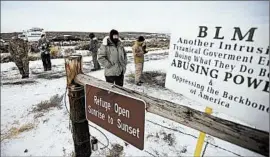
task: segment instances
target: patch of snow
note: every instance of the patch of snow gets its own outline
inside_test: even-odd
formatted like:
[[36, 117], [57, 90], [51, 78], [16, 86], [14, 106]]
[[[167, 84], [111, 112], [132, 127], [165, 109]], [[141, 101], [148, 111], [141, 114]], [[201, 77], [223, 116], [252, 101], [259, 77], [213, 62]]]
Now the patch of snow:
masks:
[[132, 47], [125, 47], [123, 48], [127, 51], [132, 51]]
[[[66, 110], [65, 101], [69, 110], [69, 105], [67, 94], [66, 95], [66, 100], [63, 100], [61, 104], [62, 109], [54, 108], [45, 113], [43, 117], [34, 118], [35, 113], [30, 113], [34, 106], [42, 101], [48, 100], [53, 96], [57, 94], [64, 95], [66, 90], [66, 77], [61, 78], [48, 80], [43, 78], [36, 78], [37, 83], [21, 85], [3, 85], [1, 88], [1, 132], [6, 133], [11, 127], [16, 126], [13, 121], [18, 121], [19, 124], [34, 123], [36, 127], [30, 131], [19, 134], [17, 138], [8, 139], [1, 141], [1, 156], [70, 156], [74, 148], [71, 131], [69, 129], [69, 116]], [[96, 125], [90, 122], [88, 123], [104, 133], [102, 134], [93, 127], [89, 127], [91, 135], [97, 137], [97, 139], [105, 145], [107, 145], [107, 141], [103, 134], [107, 136], [109, 140], [109, 147], [102, 150], [94, 151], [92, 156], [106, 156], [112, 144], [117, 143], [124, 147], [124, 156], [193, 156], [199, 131], [190, 128], [172, 121], [150, 113], [146, 113], [145, 132], [145, 150], [141, 151], [129, 144], [125, 147], [125, 142], [121, 139]], [[147, 85], [147, 84], [140, 87], [126, 81], [125, 80], [124, 87], [145, 93], [151, 96], [166, 100], [202, 111], [204, 111], [204, 107], [181, 95], [164, 88], [159, 88]], [[211, 143], [206, 150], [205, 156], [237, 156], [236, 154], [243, 156], [262, 156], [255, 153], [211, 136], [207, 136], [206, 141]], [[144, 71], [159, 71], [166, 72], [166, 68], [168, 63], [168, 59], [159, 55], [169, 50], [161, 50], [148, 53], [146, 56], [147, 61], [145, 62]], [[41, 60], [30, 62], [31, 77], [41, 74], [63, 73], [65, 71], [64, 66], [64, 59], [53, 59], [52, 62], [53, 67], [51, 72], [43, 72], [43, 69]], [[7, 79], [20, 78], [17, 68], [13, 62], [1, 63], [1, 77]], [[127, 54], [130, 62], [127, 67], [126, 79], [129, 74], [135, 71], [132, 54]], [[92, 56], [83, 57], [83, 68], [92, 68]], [[105, 81], [104, 70], [87, 73], [85, 73]], [[214, 113], [214, 115], [225, 119], [241, 123], [241, 121], [220, 113]], [[27, 153], [23, 153], [25, 149], [29, 149]], [[99, 148], [104, 147], [100, 143]]]

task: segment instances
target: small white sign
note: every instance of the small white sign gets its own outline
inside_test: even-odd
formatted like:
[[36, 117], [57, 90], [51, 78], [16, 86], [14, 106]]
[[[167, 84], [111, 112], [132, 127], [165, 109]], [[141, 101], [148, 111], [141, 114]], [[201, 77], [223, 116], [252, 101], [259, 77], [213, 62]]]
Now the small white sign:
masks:
[[240, 119], [260, 130], [269, 131], [269, 24], [265, 25], [249, 25], [241, 26], [237, 25], [233, 26], [211, 25], [204, 24], [200, 25], [196, 25], [182, 26], [172, 33], [170, 44], [169, 63], [166, 79], [166, 87], [184, 95], [194, 100], [203, 105], [211, 107], [215, 111], [222, 112]]

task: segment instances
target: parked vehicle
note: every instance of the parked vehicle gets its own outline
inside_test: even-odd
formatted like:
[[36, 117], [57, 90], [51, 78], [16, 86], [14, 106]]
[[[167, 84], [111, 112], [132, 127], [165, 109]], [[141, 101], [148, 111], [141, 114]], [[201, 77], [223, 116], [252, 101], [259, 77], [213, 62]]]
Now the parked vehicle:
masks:
[[19, 35], [19, 38], [26, 39], [30, 42], [36, 42], [40, 39], [42, 34], [45, 34], [45, 32], [43, 28], [34, 27], [32, 28], [27, 30], [23, 30], [23, 33]]

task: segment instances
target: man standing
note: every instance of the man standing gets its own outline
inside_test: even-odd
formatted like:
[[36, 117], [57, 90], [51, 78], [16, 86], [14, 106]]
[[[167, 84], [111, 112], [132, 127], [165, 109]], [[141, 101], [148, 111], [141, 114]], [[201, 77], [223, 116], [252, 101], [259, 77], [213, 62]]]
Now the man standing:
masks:
[[27, 78], [29, 78], [29, 68], [28, 51], [28, 46], [27, 41], [24, 40], [19, 38], [17, 34], [9, 41], [9, 51], [12, 58], [18, 68], [21, 75], [22, 75], [22, 79]]
[[145, 40], [143, 36], [140, 36], [135, 42], [135, 43], [132, 48], [133, 56], [134, 56], [135, 68], [135, 81], [136, 85], [141, 86], [141, 85], [143, 82], [141, 80], [142, 74], [144, 63], [144, 53], [145, 55], [147, 53], [146, 48], [145, 42], [144, 42]]
[[113, 83], [119, 86], [123, 86], [124, 82], [124, 75], [126, 71], [127, 59], [127, 55], [121, 42], [119, 39], [119, 35], [118, 31], [114, 29], [110, 31], [109, 38], [108, 36], [103, 39], [103, 42], [98, 52], [98, 60], [101, 65], [105, 67], [104, 73], [105, 75], [106, 82]]
[[46, 39], [45, 34], [43, 34], [41, 35], [41, 39], [39, 39], [38, 43], [38, 47], [41, 53], [41, 58], [43, 63], [44, 71], [52, 70], [51, 69], [51, 59], [49, 47], [49, 41]]
[[100, 69], [100, 66], [97, 59], [98, 46], [98, 42], [96, 37], [95, 37], [94, 33], [90, 33], [89, 36], [90, 40], [89, 51], [93, 52], [92, 53], [92, 58], [94, 66], [93, 70], [92, 68], [91, 71], [95, 71]]

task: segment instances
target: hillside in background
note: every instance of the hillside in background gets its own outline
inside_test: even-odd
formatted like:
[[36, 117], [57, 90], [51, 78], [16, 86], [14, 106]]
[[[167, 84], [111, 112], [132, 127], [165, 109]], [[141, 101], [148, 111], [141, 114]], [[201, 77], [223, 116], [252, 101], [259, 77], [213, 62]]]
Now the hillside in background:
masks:
[[[164, 38], [168, 39], [169, 37], [167, 34], [157, 33], [138, 32], [137, 32], [120, 32], [120, 37], [123, 39], [129, 38], [128, 39], [136, 38], [141, 35], [145, 36], [145, 38]], [[69, 35], [76, 36], [82, 39], [83, 40], [89, 40], [88, 34], [92, 32], [59, 32], [53, 31], [51, 32], [46, 32], [47, 37], [48, 39], [52, 39], [53, 37], [65, 35]], [[4, 41], [9, 41], [10, 39], [14, 34], [15, 33], [1, 33], [1, 39], [6, 40]], [[94, 32], [97, 38], [102, 38], [108, 35], [109, 32]], [[20, 34], [23, 32], [16, 32]]]

